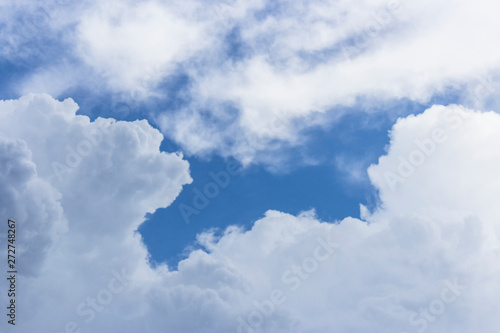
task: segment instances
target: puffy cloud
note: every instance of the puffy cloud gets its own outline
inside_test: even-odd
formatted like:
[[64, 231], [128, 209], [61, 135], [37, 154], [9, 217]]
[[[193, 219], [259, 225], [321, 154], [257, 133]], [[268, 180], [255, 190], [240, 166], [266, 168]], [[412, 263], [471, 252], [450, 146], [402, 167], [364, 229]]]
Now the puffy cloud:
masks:
[[[63, 216], [63, 211], [59, 201], [61, 194], [47, 182], [38, 176], [35, 164], [32, 160], [32, 154], [25, 141], [0, 137], [0, 177], [2, 184], [0, 192], [0, 210], [1, 216], [24, 222], [16, 224], [15, 233], [17, 230], [16, 238], [19, 245], [17, 250], [19, 273], [24, 276], [31, 276], [36, 275], [43, 264], [47, 253], [58, 238], [67, 229], [66, 222]], [[3, 243], [7, 238], [6, 229], [2, 228], [0, 235]], [[4, 226], [8, 222], [4, 221]]]
[[[25, 330], [38, 331], [41, 323], [45, 331], [64, 330], [65, 322], [70, 320], [81, 297], [95, 295], [101, 289], [93, 290], [97, 286], [107, 286], [114, 273], [126, 270], [126, 275], [136, 271], [139, 276], [142, 269], [149, 269], [147, 263], [148, 253], [136, 231], [145, 215], [170, 204], [180, 192], [183, 184], [191, 182], [188, 163], [179, 155], [160, 152], [159, 146], [164, 136], [145, 121], [126, 122], [99, 118], [92, 122], [88, 117], [75, 114], [79, 107], [70, 99], [60, 102], [47, 95], [28, 95], [19, 99], [0, 102], [0, 131], [2, 158], [2, 211], [4, 218], [12, 218], [18, 222], [18, 247], [21, 251], [19, 270], [21, 275], [28, 275], [32, 279], [19, 279], [18, 290], [25, 290], [18, 297], [18, 313], [30, 313], [32, 320], [24, 322]], [[52, 304], [62, 312], [46, 314], [45, 309]], [[6, 248], [6, 237], [2, 237], [0, 243]], [[110, 289], [117, 290], [119, 284], [115, 283]]]
[[[499, 210], [493, 199], [498, 197], [498, 170], [500, 157], [495, 145], [499, 138], [500, 117], [494, 112], [480, 113], [457, 106], [436, 106], [417, 116], [410, 116], [397, 122], [391, 133], [391, 143], [386, 156], [381, 157], [380, 162], [369, 169], [370, 178], [380, 193], [380, 205], [373, 213], [363, 213], [365, 221], [349, 217], [337, 223], [320, 222], [310, 211], [297, 216], [270, 211], [248, 231], [230, 228], [221, 236], [207, 234], [200, 236], [200, 242], [207, 248], [208, 254], [197, 251], [179, 265], [179, 275], [197, 271], [204, 277], [210, 276], [205, 269], [212, 266], [212, 274], [223, 272], [219, 265], [232, 270], [215, 279], [211, 287], [219, 288], [223, 281], [234, 284], [236, 271], [245, 279], [236, 285], [241, 297], [232, 306], [238, 321], [235, 326], [225, 317], [213, 331], [258, 332], [294, 331], [299, 332], [418, 332], [467, 332], [478, 329], [493, 333], [497, 324], [492, 314], [499, 310], [496, 300], [500, 292], [493, 279], [500, 269], [498, 263], [500, 226], [498, 222]], [[406, 174], [398, 174], [402, 159], [412, 163], [413, 170]], [[389, 173], [402, 177], [393, 187]], [[193, 283], [206, 286], [207, 278]], [[187, 331], [196, 331], [196, 327], [188, 326]]]
[[[374, 332], [445, 332], [496, 331], [498, 307], [499, 240], [498, 175], [500, 156], [495, 144], [499, 142], [500, 116], [492, 112], [480, 113], [457, 106], [436, 106], [419, 115], [401, 119], [393, 126], [388, 153], [369, 169], [370, 179], [380, 193], [380, 205], [373, 213], [363, 209], [363, 220], [349, 217], [334, 223], [320, 222], [312, 210], [295, 216], [271, 210], [248, 231], [232, 226], [221, 233], [214, 231], [200, 234], [198, 240], [203, 249], [195, 250], [173, 270], [161, 265], [155, 268], [148, 266], [147, 251], [135, 231], [146, 213], [169, 204], [188, 180], [187, 165], [180, 157], [158, 152], [160, 134], [143, 121], [129, 123], [100, 118], [91, 123], [86, 117], [75, 116], [76, 106], [71, 100], [57, 102], [46, 96], [32, 95], [1, 104], [2, 130], [2, 175], [12, 175], [6, 187], [37, 181], [55, 193], [49, 198], [38, 189], [24, 195], [49, 200], [44, 209], [52, 207], [50, 221], [61, 221], [47, 235], [53, 236], [42, 267], [29, 281], [21, 282], [22, 293], [19, 300], [22, 312], [31, 314], [20, 319], [18, 329], [41, 332], [60, 332], [76, 330], [106, 332], [155, 332], [162, 330], [181, 332]], [[97, 138], [95, 130], [100, 130], [102, 137], [86, 156], [60, 180], [51, 168], [52, 161], [64, 162], [70, 147], [78, 152], [80, 142]], [[6, 202], [19, 202], [13, 194], [5, 191]], [[9, 172], [3, 161], [16, 160]], [[40, 231], [41, 220], [28, 227]], [[399, 170], [402, 163], [409, 163], [412, 168]], [[11, 213], [21, 215], [25, 208], [21, 207]], [[44, 211], [36, 206], [33, 215]]]
[[[381, 199], [391, 212], [404, 212], [421, 208], [426, 209], [433, 206], [454, 210], [458, 207], [465, 214], [479, 214], [490, 220], [494, 220], [498, 207], [489, 204], [488, 200], [477, 192], [487, 192], [491, 197], [499, 194], [498, 180], [494, 171], [500, 162], [494, 148], [487, 146], [499, 139], [495, 129], [500, 126], [498, 114], [492, 112], [479, 113], [460, 106], [453, 105], [448, 107], [434, 106], [420, 115], [400, 119], [391, 131], [391, 144], [387, 155], [380, 158], [378, 166], [369, 168], [369, 174], [374, 185], [379, 189]], [[428, 188], [420, 185], [432, 176], [436, 183], [430, 183]], [[457, 192], [454, 196], [448, 195], [451, 183]], [[433, 175], [440, 170], [445, 166], [449, 166], [438, 177]], [[484, 175], [491, 175], [489, 180], [483, 179]], [[457, 199], [463, 203], [457, 206]]]

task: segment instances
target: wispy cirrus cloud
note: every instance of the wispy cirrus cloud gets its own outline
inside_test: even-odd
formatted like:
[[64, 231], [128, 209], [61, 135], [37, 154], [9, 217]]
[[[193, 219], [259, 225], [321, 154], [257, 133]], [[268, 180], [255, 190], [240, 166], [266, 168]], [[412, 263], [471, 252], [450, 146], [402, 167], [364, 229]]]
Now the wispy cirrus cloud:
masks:
[[[164, 134], [175, 141], [189, 154], [201, 155], [214, 153], [234, 156], [242, 161], [259, 161], [273, 164], [270, 154], [245, 155], [240, 152], [248, 142], [265, 136], [268, 143], [259, 148], [259, 152], [273, 152], [275, 147], [298, 146], [305, 142], [302, 130], [316, 126], [318, 118], [335, 120], [345, 112], [346, 105], [362, 111], [364, 107], [358, 100], [394, 100], [405, 99], [426, 103], [431, 97], [454, 92], [456, 101], [475, 106], [471, 94], [479, 78], [496, 82], [500, 50], [492, 40], [496, 40], [496, 20], [491, 9], [497, 5], [489, 0], [472, 3], [463, 0], [452, 4], [443, 1], [407, 2], [393, 0], [389, 1], [270, 2], [260, 1], [249, 3], [243, 1], [163, 3], [155, 1], [98, 3], [90, 1], [80, 5], [77, 10], [70, 4], [51, 6], [46, 22], [38, 27], [34, 42], [22, 48], [28, 50], [36, 46], [42, 54], [50, 48], [66, 50], [53, 59], [39, 61], [45, 67], [17, 84], [21, 92], [48, 91], [58, 96], [68, 87], [82, 85], [96, 91], [107, 90], [125, 102], [133, 105], [145, 102]], [[174, 92], [164, 85], [171, 77], [185, 75], [189, 80], [182, 92]], [[287, 126], [270, 133], [265, 133], [276, 114], [283, 114], [289, 120]], [[10, 9], [20, 17], [26, 8], [20, 5]], [[86, 73], [86, 81], [74, 79], [74, 71]], [[39, 38], [53, 40], [55, 46], [45, 46]], [[179, 93], [190, 97], [178, 100]], [[483, 101], [488, 105], [488, 96]]]

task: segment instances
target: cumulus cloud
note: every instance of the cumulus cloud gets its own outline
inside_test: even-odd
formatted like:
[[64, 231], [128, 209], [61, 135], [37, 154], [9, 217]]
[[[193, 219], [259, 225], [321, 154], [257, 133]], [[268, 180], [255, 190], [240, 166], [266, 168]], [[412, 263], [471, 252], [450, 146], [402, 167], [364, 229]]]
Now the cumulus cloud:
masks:
[[[59, 201], [61, 195], [53, 186], [38, 176], [35, 164], [32, 160], [32, 154], [24, 140], [16, 140], [0, 137], [0, 177], [2, 181], [0, 196], [0, 212], [3, 217], [12, 218], [18, 218], [26, 223], [18, 226], [17, 240], [21, 244], [16, 251], [20, 259], [18, 266], [22, 276], [31, 276], [36, 275], [43, 264], [47, 253], [59, 236], [67, 230], [66, 222], [63, 216], [63, 211]], [[7, 238], [7, 234], [3, 228], [0, 235], [4, 243]]]
[[[221, 233], [210, 231], [197, 236], [202, 249], [194, 250], [173, 270], [163, 264], [153, 269], [147, 262], [147, 251], [135, 231], [146, 213], [169, 204], [189, 180], [187, 164], [179, 156], [158, 152], [162, 135], [143, 121], [129, 123], [75, 116], [77, 106], [70, 100], [58, 102], [45, 95], [30, 95], [15, 101], [4, 101], [0, 106], [2, 137], [0, 167], [2, 177], [2, 213], [12, 206], [25, 233], [41, 234], [43, 242], [34, 237], [30, 243], [43, 244], [45, 260], [29, 280], [21, 281], [20, 312], [25, 314], [16, 329], [41, 332], [89, 331], [110, 332], [291, 332], [468, 332], [472, 331], [495, 332], [497, 328], [498, 299], [499, 209], [495, 201], [498, 197], [500, 157], [496, 145], [500, 139], [500, 117], [497, 113], [472, 111], [460, 106], [436, 106], [419, 115], [401, 119], [393, 126], [388, 153], [369, 169], [370, 180], [380, 193], [380, 204], [373, 212], [364, 211], [362, 220], [349, 217], [337, 222], [321, 222], [311, 210], [295, 216], [270, 210], [248, 230], [232, 226]], [[46, 203], [33, 206], [31, 215], [23, 214], [27, 211], [13, 191]], [[52, 165], [54, 160], [72, 169], [57, 178]], [[65, 158], [80, 150], [81, 160], [73, 168], [70, 164], [78, 159]], [[27, 250], [24, 261], [39, 254]], [[37, 220], [27, 221], [28, 216], [39, 216]]]
[[[34, 322], [26, 322], [28, 331], [37, 331], [40, 327], [36, 323], [44, 323], [46, 331], [63, 330], [66, 322], [75, 312], [75, 308], [62, 309], [60, 313], [47, 314], [45, 310], [48, 305], [73, 303], [83, 295], [91, 295], [95, 286], [113, 276], [105, 276], [126, 269], [128, 274], [139, 268], [138, 262], [147, 267], [147, 252], [135, 230], [143, 222], [145, 214], [170, 204], [180, 192], [183, 184], [191, 182], [188, 163], [179, 155], [160, 152], [159, 147], [164, 136], [145, 121], [126, 122], [99, 118], [94, 121], [85, 116], [75, 115], [78, 107], [71, 99], [59, 102], [46, 95], [28, 95], [17, 100], [1, 101], [0, 106], [0, 122], [2, 187], [1, 212], [18, 223], [19, 276], [27, 275], [31, 279], [20, 279], [18, 288], [27, 291], [18, 295], [19, 314], [28, 313]], [[2, 237], [1, 244], [6, 247], [6, 237]], [[127, 257], [136, 263], [129, 266]]]

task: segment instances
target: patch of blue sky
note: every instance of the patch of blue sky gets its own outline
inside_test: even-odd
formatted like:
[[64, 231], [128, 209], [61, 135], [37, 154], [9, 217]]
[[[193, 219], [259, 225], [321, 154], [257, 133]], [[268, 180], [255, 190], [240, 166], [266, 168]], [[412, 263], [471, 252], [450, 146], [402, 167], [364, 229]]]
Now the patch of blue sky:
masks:
[[[153, 262], [166, 262], [174, 267], [182, 257], [186, 246], [194, 246], [196, 234], [211, 228], [223, 228], [235, 224], [248, 228], [269, 209], [273, 209], [293, 214], [306, 210], [315, 209], [319, 217], [326, 221], [334, 221], [349, 216], [359, 216], [359, 203], [372, 207], [376, 205], [376, 194], [368, 182], [358, 182], [354, 184], [336, 169], [335, 158], [338, 154], [348, 151], [353, 157], [365, 156], [369, 151], [372, 159], [367, 162], [374, 162], [387, 143], [387, 131], [391, 125], [390, 120], [384, 120], [382, 125], [375, 127], [357, 128], [361, 118], [367, 115], [359, 114], [345, 117], [327, 131], [317, 129], [307, 133], [310, 138], [306, 147], [289, 148], [287, 163], [296, 163], [295, 167], [288, 165], [285, 173], [271, 173], [261, 166], [252, 166], [238, 175], [230, 177], [230, 183], [225, 187], [219, 186], [219, 194], [212, 199], [205, 196], [205, 187], [210, 183], [215, 183], [213, 175], [226, 170], [228, 164], [237, 162], [216, 157], [209, 160], [202, 160], [198, 158], [187, 158], [190, 163], [193, 183], [186, 186], [172, 205], [149, 216], [139, 230], [151, 254]], [[306, 152], [311, 156], [322, 160], [320, 165], [305, 165], [300, 161]], [[205, 208], [199, 209], [200, 205], [195, 203], [200, 192], [209, 200]], [[167, 140], [165, 146], [173, 147]], [[194, 209], [184, 210], [181, 207]]]
[[11, 61], [4, 58], [0, 58], [0, 98], [5, 100], [6, 99], [15, 99], [20, 97], [18, 92], [16, 90], [15, 82], [18, 82], [24, 78], [28, 77], [32, 69], [23, 64], [15, 63]]
[[265, 4], [265, 7], [261, 9], [254, 12], [254, 16], [257, 20], [262, 21], [266, 19], [270, 16], [278, 16], [288, 10], [288, 7], [285, 1], [270, 1]]
[[[363, 204], [372, 210], [378, 205], [378, 193], [370, 183], [365, 170], [370, 164], [377, 163], [379, 157], [385, 153], [385, 148], [389, 141], [388, 132], [397, 118], [411, 113], [418, 114], [434, 104], [454, 104], [460, 96], [460, 92], [451, 90], [434, 97], [425, 103], [416, 103], [405, 99], [381, 103], [371, 103], [367, 100], [359, 102], [357, 106], [342, 110], [346, 114], [326, 128], [313, 128], [301, 134], [308, 136], [307, 145], [287, 149], [279, 154], [285, 154], [286, 163], [281, 173], [277, 170], [273, 172], [261, 165], [252, 166], [236, 176], [231, 176], [229, 184], [225, 187], [218, 186], [220, 192], [213, 198], [208, 198], [204, 193], [206, 184], [215, 183], [213, 175], [225, 170], [235, 160], [213, 157], [209, 160], [192, 157], [186, 157], [189, 162], [193, 183], [186, 186], [172, 205], [147, 216], [147, 221], [138, 229], [151, 255], [151, 262], [155, 264], [165, 262], [175, 268], [179, 261], [184, 258], [186, 248], [196, 247], [196, 234], [214, 228], [222, 230], [231, 225], [239, 225], [248, 230], [269, 208], [293, 214], [306, 210], [314, 209], [321, 220], [332, 222], [340, 220], [348, 216], [359, 217], [359, 204]], [[338, 157], [346, 158], [350, 162], [360, 162], [362, 175], [361, 179], [354, 179], [338, 166]], [[209, 203], [201, 209], [194, 204], [198, 193], [202, 193]], [[168, 151], [176, 151], [180, 149], [175, 143], [166, 139], [161, 148]], [[304, 164], [304, 158], [315, 160], [320, 162], [314, 165]], [[189, 207], [194, 210], [183, 211], [180, 207]], [[361, 112], [355, 108], [363, 108], [365, 112]]]
[[245, 43], [241, 36], [241, 30], [239, 26], [234, 26], [225, 37], [224, 41], [225, 47], [226, 45], [225, 51], [227, 56], [227, 60], [230, 60], [234, 62], [238, 62], [248, 58], [252, 56], [252, 51], [250, 47]]
[[[70, 98], [74, 99], [80, 107], [78, 113], [87, 116], [92, 120], [98, 117], [107, 118], [114, 118], [118, 120], [133, 121], [139, 119], [146, 119], [154, 126], [154, 116], [161, 112], [174, 112], [189, 104], [191, 100], [190, 96], [186, 92], [189, 88], [191, 82], [189, 76], [180, 72], [163, 79], [157, 85], [156, 90], [161, 93], [158, 96], [147, 98], [129, 93], [114, 93], [108, 90], [97, 90], [93, 87], [82, 85], [70, 88], [57, 98], [59, 99]], [[146, 91], [148, 82], [140, 83], [136, 91]]]

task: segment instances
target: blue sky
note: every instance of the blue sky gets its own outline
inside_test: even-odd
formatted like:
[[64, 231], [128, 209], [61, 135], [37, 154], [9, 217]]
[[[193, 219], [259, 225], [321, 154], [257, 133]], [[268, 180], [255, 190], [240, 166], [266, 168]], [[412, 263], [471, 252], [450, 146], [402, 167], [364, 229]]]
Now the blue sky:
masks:
[[[305, 131], [306, 143], [299, 147], [291, 147], [280, 150], [286, 160], [277, 166], [261, 165], [243, 166], [235, 158], [215, 156], [187, 156], [193, 183], [186, 186], [172, 205], [147, 215], [145, 223], [138, 229], [150, 254], [151, 264], [165, 263], [175, 268], [180, 260], [184, 259], [193, 248], [200, 248], [195, 235], [214, 228], [220, 232], [230, 225], [239, 225], [248, 230], [269, 208], [294, 214], [313, 209], [320, 220], [333, 222], [342, 220], [346, 216], [360, 217], [360, 203], [372, 210], [378, 205], [377, 192], [370, 183], [366, 173], [368, 166], [376, 163], [379, 157], [384, 154], [389, 141], [388, 132], [398, 117], [412, 113], [420, 113], [433, 104], [451, 104], [458, 101], [457, 92], [450, 91], [424, 104], [403, 100], [384, 105], [382, 111], [380, 106], [372, 107], [359, 115], [348, 108], [344, 108], [347, 115], [323, 128], [315, 128]], [[186, 99], [179, 96], [189, 83], [189, 77], [179, 72], [166, 80], [160, 86], [167, 98], [136, 103], [117, 100], [110, 94], [96, 95], [92, 91], [77, 89], [64, 95], [75, 99], [80, 106], [79, 113], [94, 119], [98, 117], [113, 117], [119, 120], [154, 119], [150, 117], [151, 112], [174, 111], [186, 104]], [[190, 215], [187, 222], [179, 207], [182, 203], [194, 208], [193, 201], [196, 195], [193, 189], [203, 190], [205, 185], [214, 182], [210, 174], [225, 171], [228, 164], [238, 165], [243, 171], [230, 178], [229, 186], [220, 189], [220, 194], [209, 200], [209, 205], [197, 214]], [[165, 137], [160, 149], [166, 152], [182, 151], [182, 147]], [[357, 171], [356, 177], [348, 173], [349, 169]], [[344, 161], [341, 166], [337, 161], [340, 157]], [[227, 56], [233, 58], [233, 49]], [[314, 161], [312, 165], [304, 160]]]
[[[494, 0], [405, 2], [396, 0], [351, 1], [225, 0], [71, 2], [55, 0], [45, 2], [5, 0], [0, 6], [0, 219], [15, 219], [19, 226], [17, 242], [19, 257], [16, 326], [3, 319], [1, 332], [237, 332], [497, 332], [498, 284], [500, 237], [498, 198], [500, 194], [499, 107], [500, 47], [491, 41], [497, 40], [500, 27]], [[6, 247], [6, 225], [0, 229], [0, 247]], [[9, 305], [11, 296], [0, 291], [0, 303]]]
[[[138, 228], [149, 251], [152, 264], [165, 263], [175, 268], [180, 260], [184, 259], [193, 248], [199, 248], [196, 238], [197, 234], [215, 228], [220, 232], [230, 225], [239, 225], [248, 230], [269, 208], [294, 214], [314, 209], [319, 219], [332, 222], [341, 220], [346, 216], [359, 217], [361, 203], [372, 210], [378, 205], [377, 192], [370, 183], [366, 173], [367, 167], [377, 162], [379, 156], [383, 155], [389, 142], [388, 132], [398, 117], [412, 113], [420, 113], [433, 104], [451, 104], [458, 101], [457, 92], [449, 92], [442, 96], [437, 96], [425, 104], [408, 101], [399, 101], [384, 106], [384, 112], [374, 107], [366, 113], [357, 114], [346, 108], [347, 115], [323, 128], [314, 128], [306, 132], [307, 142], [304, 146], [282, 150], [286, 162], [270, 169], [269, 165], [254, 165], [244, 168], [236, 159], [216, 156], [187, 156], [193, 183], [186, 186], [170, 207], [160, 209], [153, 214], [148, 214], [144, 223]], [[190, 80], [184, 75], [175, 75], [160, 86], [171, 96], [165, 100], [155, 99], [148, 103], [130, 103], [122, 101], [114, 101], [111, 95], [97, 96], [88, 91], [77, 90], [69, 93], [80, 105], [79, 113], [92, 117], [113, 117], [117, 119], [131, 121], [148, 117], [151, 111], [176, 110], [186, 102], [177, 96]], [[209, 201], [209, 205], [197, 214], [190, 215], [188, 224], [179, 207], [183, 203], [194, 208], [193, 201], [196, 195], [193, 189], [203, 190], [205, 185], [214, 182], [210, 174], [225, 171], [228, 164], [238, 165], [243, 171], [230, 178], [229, 186], [221, 189], [219, 195]], [[182, 147], [165, 137], [160, 150], [167, 152], [182, 151]], [[357, 179], [348, 173], [349, 169], [357, 169]], [[341, 166], [336, 162], [340, 156], [347, 159]], [[316, 162], [311, 165], [304, 161], [305, 157]]]
[[[232, 177], [229, 185], [216, 197], [210, 200], [210, 204], [197, 215], [190, 216], [190, 224], [186, 223], [178, 207], [182, 202], [192, 207], [195, 194], [192, 190], [196, 188], [202, 190], [207, 183], [213, 182], [209, 172], [218, 173], [225, 170], [228, 162], [216, 157], [208, 161], [201, 161], [194, 158], [190, 159], [191, 174], [195, 181], [187, 187], [170, 207], [158, 211], [139, 229], [151, 254], [153, 260], [160, 261], [166, 260], [171, 264], [175, 265], [184, 248], [195, 241], [195, 235], [206, 229], [215, 228], [223, 229], [229, 225], [236, 224], [249, 228], [253, 222], [259, 219], [268, 208], [295, 214], [306, 210], [315, 209], [320, 218], [327, 221], [341, 220], [344, 216], [359, 216], [359, 202], [374, 206], [376, 200], [371, 186], [364, 181], [360, 183], [354, 183], [338, 172], [332, 162], [333, 156], [327, 165], [307, 166], [298, 166], [285, 174], [275, 174], [256, 166], [244, 170], [241, 174]], [[350, 151], [354, 154], [361, 154], [368, 148], [384, 151], [386, 131], [382, 130], [378, 141], [358, 142], [358, 152]], [[318, 139], [337, 148], [338, 143], [333, 136]], [[328, 158], [323, 150], [321, 157]]]
[[[413, 103], [400, 102], [393, 106], [394, 114], [389, 116], [376, 114], [349, 115], [325, 129], [315, 129], [307, 132], [308, 140], [306, 147], [291, 148], [286, 151], [287, 161], [283, 169], [268, 169], [264, 166], [250, 166], [237, 175], [231, 177], [228, 187], [220, 189], [220, 194], [209, 200], [209, 205], [197, 214], [189, 215], [189, 225], [178, 206], [184, 204], [194, 208], [193, 201], [196, 195], [193, 189], [203, 190], [205, 185], [214, 181], [210, 173], [219, 173], [226, 170], [228, 164], [242, 165], [235, 160], [218, 157], [205, 158], [187, 157], [194, 182], [187, 186], [170, 207], [158, 210], [155, 214], [148, 216], [146, 221], [139, 229], [149, 250], [153, 262], [166, 262], [175, 267], [180, 259], [184, 259], [186, 246], [196, 247], [196, 234], [211, 228], [225, 229], [229, 225], [239, 224], [248, 230], [269, 208], [294, 214], [313, 209], [321, 220], [333, 222], [341, 220], [346, 216], [359, 217], [361, 203], [373, 210], [377, 205], [377, 192], [369, 182], [365, 169], [371, 164], [375, 164], [389, 142], [388, 132], [399, 113], [420, 112], [427, 107]], [[352, 165], [341, 168], [335, 161], [339, 156], [346, 157]], [[167, 140], [162, 144], [165, 151], [174, 151], [179, 148]], [[305, 165], [302, 159], [304, 154], [313, 159], [319, 161], [316, 165]], [[354, 178], [344, 168], [359, 168], [359, 178]]]

